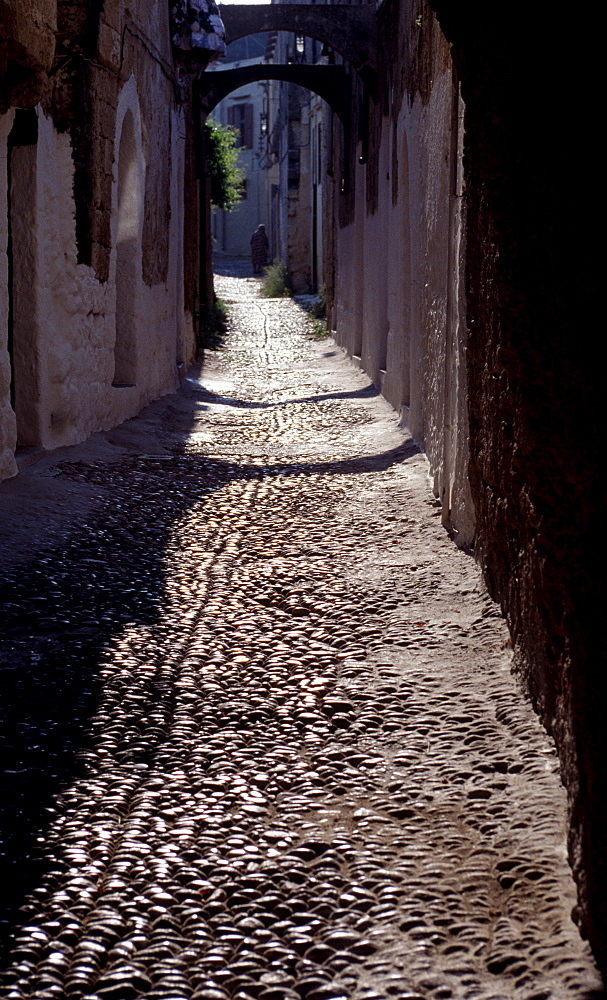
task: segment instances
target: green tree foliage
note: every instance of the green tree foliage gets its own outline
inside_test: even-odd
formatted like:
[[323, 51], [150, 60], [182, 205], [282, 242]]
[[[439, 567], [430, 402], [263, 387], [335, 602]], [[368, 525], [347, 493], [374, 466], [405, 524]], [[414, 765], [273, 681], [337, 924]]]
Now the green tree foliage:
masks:
[[237, 166], [238, 156], [238, 149], [236, 145], [237, 129], [222, 125], [209, 118], [205, 123], [204, 130], [207, 163], [210, 176], [210, 187], [211, 201], [214, 206], [230, 211], [234, 209], [241, 198], [243, 174], [243, 170]]

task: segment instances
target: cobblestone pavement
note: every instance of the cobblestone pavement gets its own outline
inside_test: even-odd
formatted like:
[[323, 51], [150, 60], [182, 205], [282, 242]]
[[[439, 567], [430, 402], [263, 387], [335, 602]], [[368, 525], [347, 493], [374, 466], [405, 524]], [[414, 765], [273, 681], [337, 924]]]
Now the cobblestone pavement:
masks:
[[55, 470], [61, 481], [85, 484], [97, 512], [58, 547], [41, 552], [7, 580], [1, 595], [8, 640], [1, 660], [6, 692], [1, 727], [10, 759], [2, 798], [6, 900], [4, 927], [14, 931], [6, 953], [2, 997], [179, 1000], [336, 1000], [342, 998], [579, 1000], [601, 994], [597, 972], [570, 916], [576, 898], [566, 862], [563, 795], [552, 745], [513, 681], [505, 627], [482, 591], [476, 565], [447, 538], [429, 488], [426, 462], [363, 374], [351, 367], [331, 341], [311, 340], [308, 321], [293, 301], [256, 299], [256, 281], [222, 275], [218, 293], [232, 304], [234, 328], [226, 348], [211, 355], [203, 374], [166, 402], [154, 454], [123, 455], [116, 461], [65, 461]]

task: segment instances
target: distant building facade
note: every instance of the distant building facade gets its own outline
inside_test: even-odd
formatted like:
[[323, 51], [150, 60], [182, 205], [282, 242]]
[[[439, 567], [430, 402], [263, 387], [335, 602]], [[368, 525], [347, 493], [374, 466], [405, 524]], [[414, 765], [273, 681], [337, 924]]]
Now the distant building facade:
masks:
[[[229, 253], [247, 255], [251, 233], [260, 221], [266, 225], [273, 259], [279, 259], [287, 265], [295, 292], [318, 290], [324, 281], [323, 195], [327, 153], [325, 137], [331, 117], [326, 104], [315, 94], [293, 83], [272, 79], [253, 83], [234, 91], [217, 105], [211, 116], [217, 121], [238, 128], [239, 162], [245, 173], [244, 197], [232, 212], [213, 211], [211, 224], [215, 247]], [[220, 71], [261, 63], [312, 65], [326, 61], [319, 42], [306, 36], [284, 31], [273, 31], [243, 37], [229, 45], [226, 59], [210, 69]]]
[[[241, 199], [233, 211], [214, 209], [211, 218], [213, 246], [229, 254], [246, 255], [250, 254], [250, 236], [260, 222], [269, 227], [268, 170], [272, 165], [267, 156], [266, 141], [268, 126], [268, 83], [263, 81], [249, 84], [230, 93], [213, 111], [212, 118], [220, 124], [233, 127], [236, 131], [239, 152], [238, 163], [243, 172], [243, 186]], [[244, 37], [229, 45], [225, 60], [217, 66], [217, 70], [253, 65], [265, 57], [268, 33]]]
[[[278, 167], [271, 191], [271, 230], [277, 256], [287, 265], [295, 292], [317, 291], [323, 282], [323, 178], [326, 172], [325, 149], [323, 142], [323, 122], [328, 114], [327, 106], [317, 95], [291, 82], [272, 80], [269, 85], [270, 98], [269, 149]], [[274, 33], [269, 46], [268, 61], [279, 64], [304, 64], [313, 65], [322, 61], [322, 44], [307, 36], [283, 31]]]

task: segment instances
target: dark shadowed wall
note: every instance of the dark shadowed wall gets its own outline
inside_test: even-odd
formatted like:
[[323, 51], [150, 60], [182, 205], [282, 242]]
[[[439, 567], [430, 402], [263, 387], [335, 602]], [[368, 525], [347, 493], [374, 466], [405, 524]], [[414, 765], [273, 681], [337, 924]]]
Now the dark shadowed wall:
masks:
[[[353, 119], [350, 190], [333, 212], [339, 228], [332, 249], [335, 278], [330, 284], [331, 315], [340, 340], [383, 390], [426, 450], [445, 522], [459, 541], [473, 542], [490, 590], [509, 622], [520, 680], [557, 743], [569, 799], [570, 857], [579, 890], [578, 919], [605, 970], [607, 931], [605, 861], [605, 661], [601, 622], [605, 606], [601, 516], [605, 503], [601, 456], [601, 377], [595, 348], [597, 273], [595, 260], [596, 130], [592, 109], [594, 55], [582, 20], [558, 19], [552, 11], [493, 4], [385, 0], [378, 12], [381, 39], [378, 83], [365, 132], [363, 91], [358, 87]], [[366, 153], [366, 166], [356, 165], [356, 156]]]

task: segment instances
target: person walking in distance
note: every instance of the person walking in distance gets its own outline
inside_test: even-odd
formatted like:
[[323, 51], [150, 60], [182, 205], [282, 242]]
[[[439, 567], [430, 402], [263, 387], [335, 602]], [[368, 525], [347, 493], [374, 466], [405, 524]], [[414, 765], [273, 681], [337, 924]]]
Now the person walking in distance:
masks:
[[263, 267], [267, 265], [269, 250], [269, 243], [264, 224], [259, 224], [252, 236], [250, 241], [252, 258], [253, 273], [257, 274], [261, 273]]

